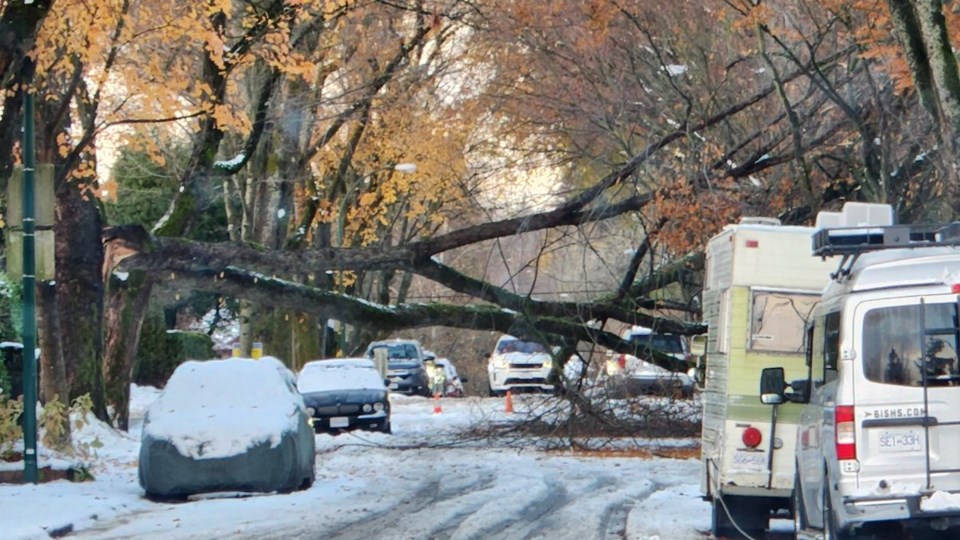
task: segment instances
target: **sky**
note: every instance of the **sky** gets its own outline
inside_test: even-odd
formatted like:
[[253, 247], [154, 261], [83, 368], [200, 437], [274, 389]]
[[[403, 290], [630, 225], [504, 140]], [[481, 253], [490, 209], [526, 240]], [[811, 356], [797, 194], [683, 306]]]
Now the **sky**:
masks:
[[[190, 539], [195, 538], [540, 538], [564, 539], [627, 538], [632, 540], [703, 539], [710, 526], [710, 506], [699, 498], [698, 458], [654, 457], [658, 448], [690, 448], [698, 442], [692, 439], [632, 441], [633, 453], [606, 453], [601, 457], [505, 447], [496, 439], [466, 441], [463, 432], [495, 422], [515, 421], [556, 399], [550, 396], [513, 395], [514, 414], [506, 413], [503, 398], [426, 398], [391, 395], [394, 435], [364, 432], [335, 436], [317, 434], [316, 483], [309, 489], [295, 493], [248, 496], [225, 494], [202, 496], [180, 503], [155, 503], [145, 499], [137, 481], [137, 456], [144, 412], [159, 396], [157, 388], [133, 386], [130, 431], [124, 434], [94, 420], [77, 433], [78, 440], [104, 443], [88, 463], [95, 481], [76, 483], [60, 481], [35, 485], [0, 484], [0, 537], [10, 540], [47, 539], [50, 532], [73, 530], [69, 538], [101, 539], [122, 538]], [[39, 464], [57, 463], [55, 456], [44, 450]]]

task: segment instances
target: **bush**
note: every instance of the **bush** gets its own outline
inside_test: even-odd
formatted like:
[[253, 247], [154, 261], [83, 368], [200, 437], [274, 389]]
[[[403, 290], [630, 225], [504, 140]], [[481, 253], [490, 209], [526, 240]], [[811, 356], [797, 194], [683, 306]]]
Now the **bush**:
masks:
[[187, 359], [208, 359], [214, 357], [213, 340], [204, 333], [166, 330], [162, 316], [150, 316], [144, 322], [138, 351], [134, 367], [133, 382], [139, 385], [146, 385], [162, 388], [178, 365]]
[[[17, 282], [11, 282], [5, 273], [0, 270], [0, 341], [20, 342], [20, 326], [23, 322], [15, 316], [21, 312], [20, 304], [22, 285]], [[0, 356], [0, 401], [5, 401], [12, 397], [11, 375], [8, 371], [3, 358]]]
[[23, 409], [23, 403], [22, 398], [14, 400], [0, 400], [0, 461], [4, 460], [13, 452], [14, 444], [22, 439], [22, 431], [18, 421]]
[[[88, 393], [75, 399], [70, 406], [55, 398], [44, 405], [37, 418], [37, 425], [40, 441], [44, 447], [70, 455], [90, 458], [94, 450], [102, 446], [98, 439], [85, 442], [77, 442], [68, 437], [69, 433], [83, 428], [87, 422], [87, 417], [92, 409], [92, 400]], [[19, 460], [20, 456], [14, 450], [15, 445], [23, 439], [23, 435], [20, 420], [23, 410], [22, 396], [14, 400], [0, 401], [0, 461], [10, 459]]]

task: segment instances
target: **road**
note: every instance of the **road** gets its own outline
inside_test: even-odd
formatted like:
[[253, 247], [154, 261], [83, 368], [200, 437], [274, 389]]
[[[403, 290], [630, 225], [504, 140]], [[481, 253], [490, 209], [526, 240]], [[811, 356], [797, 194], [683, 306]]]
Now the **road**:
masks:
[[[498, 400], [444, 400], [444, 414], [433, 416], [431, 400], [409, 400], [395, 404], [393, 436], [378, 434], [318, 436], [317, 479], [310, 489], [296, 493], [252, 496], [220, 495], [179, 503], [151, 503], [139, 496], [133, 463], [118, 466], [109, 473], [113, 482], [135, 495], [128, 508], [119, 509], [114, 516], [79, 526], [69, 539], [198, 539], [203, 538], [278, 539], [562, 539], [701, 540], [709, 537], [709, 506], [698, 497], [698, 460], [634, 457], [613, 452], [597, 458], [502, 447], [492, 440], [466, 442], [456, 436], [458, 430], [473, 423], [498, 419]], [[667, 442], [671, 444], [690, 444], [691, 440]]]

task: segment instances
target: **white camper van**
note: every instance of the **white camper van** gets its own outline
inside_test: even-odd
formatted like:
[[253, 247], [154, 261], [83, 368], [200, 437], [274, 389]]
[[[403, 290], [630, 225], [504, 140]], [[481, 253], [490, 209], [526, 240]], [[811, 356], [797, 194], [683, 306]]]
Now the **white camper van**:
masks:
[[794, 479], [794, 441], [801, 407], [790, 403], [773, 408], [761, 403], [758, 392], [760, 375], [764, 367], [783, 366], [790, 377], [799, 378], [805, 375], [803, 336], [805, 326], [835, 265], [811, 256], [812, 237], [816, 229], [809, 227], [783, 226], [773, 218], [744, 218], [738, 225], [729, 225], [707, 243], [702, 315], [708, 328], [705, 356], [698, 369], [703, 387], [703, 406], [701, 488], [704, 498], [712, 503], [713, 533], [716, 537], [735, 537], [739, 531], [760, 535], [767, 527], [772, 512], [789, 509]]
[[954, 528], [949, 538], [956, 538], [960, 519], [960, 294], [960, 222], [944, 227], [916, 226], [866, 227], [820, 231], [815, 241], [816, 254], [841, 256], [834, 264], [835, 275], [814, 314], [809, 330], [806, 373], [797, 381], [793, 367], [764, 369], [760, 390], [763, 402], [803, 404], [796, 450], [795, 524], [799, 537], [848, 538], [881, 530], [890, 537], [913, 538], [908, 528], [942, 531]]

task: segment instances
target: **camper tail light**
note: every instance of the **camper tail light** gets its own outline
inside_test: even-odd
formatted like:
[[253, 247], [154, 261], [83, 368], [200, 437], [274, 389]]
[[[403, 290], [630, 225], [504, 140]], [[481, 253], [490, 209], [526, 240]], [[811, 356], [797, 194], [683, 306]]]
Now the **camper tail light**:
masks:
[[837, 460], [851, 460], [856, 459], [855, 418], [855, 410], [853, 406], [837, 406], [835, 410], [835, 437]]
[[750, 448], [757, 448], [760, 444], [762, 440], [762, 434], [758, 428], [750, 426], [743, 430], [742, 437], [742, 441], [744, 445]]

